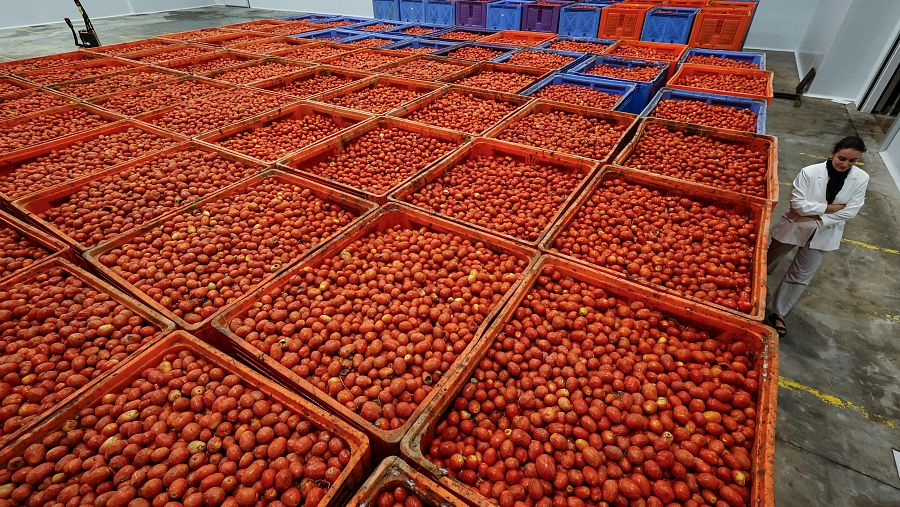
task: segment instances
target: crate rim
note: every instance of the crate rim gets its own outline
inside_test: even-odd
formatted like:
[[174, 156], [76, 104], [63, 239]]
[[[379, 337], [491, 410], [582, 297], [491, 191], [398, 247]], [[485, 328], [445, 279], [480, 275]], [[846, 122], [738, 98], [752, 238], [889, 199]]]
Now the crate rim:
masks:
[[607, 77], [582, 74], [554, 73], [520, 93], [527, 96], [532, 96], [544, 88], [552, 85], [557, 78], [562, 78], [574, 81], [580, 81], [584, 83], [598, 82], [601, 84], [625, 88], [625, 92], [620, 97], [610, 110], [616, 111], [634, 94], [637, 87], [636, 83], [622, 80], [611, 80]]
[[760, 110], [757, 116], [756, 130], [750, 133], [760, 134], [765, 135], [766, 112], [768, 107], [765, 100], [745, 97], [741, 97], [671, 88], [667, 87], [662, 87], [639, 115], [642, 117], [656, 117], [651, 115], [661, 100], [682, 100], [711, 99], [728, 100], [736, 102], [736, 106], [729, 107], [738, 107], [742, 109], [751, 109], [753, 105], [759, 106]]

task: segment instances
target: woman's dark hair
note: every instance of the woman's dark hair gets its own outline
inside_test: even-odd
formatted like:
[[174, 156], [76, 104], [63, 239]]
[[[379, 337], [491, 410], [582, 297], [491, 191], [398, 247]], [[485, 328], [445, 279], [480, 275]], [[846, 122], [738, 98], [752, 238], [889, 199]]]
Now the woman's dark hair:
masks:
[[850, 149], [858, 151], [862, 153], [866, 152], [866, 147], [863, 140], [857, 136], [849, 136], [842, 139], [836, 143], [831, 153], [836, 153], [844, 149]]

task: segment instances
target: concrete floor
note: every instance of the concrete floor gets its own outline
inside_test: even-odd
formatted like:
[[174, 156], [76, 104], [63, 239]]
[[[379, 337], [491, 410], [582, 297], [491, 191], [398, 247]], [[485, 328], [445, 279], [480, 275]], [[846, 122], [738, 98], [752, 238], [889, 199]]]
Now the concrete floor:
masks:
[[[789, 202], [790, 182], [802, 167], [824, 160], [834, 142], [846, 135], [859, 134], [873, 149], [863, 157], [864, 167], [871, 177], [865, 208], [846, 228], [842, 249], [827, 255], [819, 273], [786, 321], [790, 333], [781, 341], [776, 462], [776, 498], [778, 506], [900, 507], [900, 476], [890, 449], [900, 449], [900, 284], [900, 193], [875, 150], [889, 124], [889, 119], [852, 111], [846, 106], [815, 99], [804, 99], [800, 105], [776, 99], [768, 112], [768, 133], [779, 137], [780, 199], [775, 216], [780, 216]], [[216, 7], [95, 20], [102, 42], [112, 44], [161, 34], [255, 19], [285, 17], [293, 13], [253, 9]], [[0, 59], [14, 59], [72, 50], [71, 37], [63, 23], [19, 29], [0, 30]], [[772, 52], [768, 57], [769, 67], [776, 70], [778, 89], [792, 89], [799, 80], [791, 53]], [[783, 273], [787, 262], [772, 278], [770, 290]]]

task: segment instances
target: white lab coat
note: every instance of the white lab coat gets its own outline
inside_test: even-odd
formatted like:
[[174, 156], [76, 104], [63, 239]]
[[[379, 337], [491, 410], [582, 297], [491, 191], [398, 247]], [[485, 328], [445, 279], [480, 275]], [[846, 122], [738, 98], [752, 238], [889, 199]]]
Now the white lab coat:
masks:
[[[772, 236], [780, 242], [804, 247], [808, 241], [810, 248], [822, 251], [831, 251], [839, 248], [843, 233], [844, 223], [857, 215], [864, 202], [869, 177], [867, 173], [855, 166], [851, 168], [842, 188], [832, 203], [846, 205], [843, 209], [835, 213], [826, 214], [826, 190], [828, 179], [826, 162], [804, 167], [794, 180], [791, 196], [791, 207], [772, 228]], [[821, 216], [819, 221], [793, 221], [787, 217], [791, 210], [802, 216]]]

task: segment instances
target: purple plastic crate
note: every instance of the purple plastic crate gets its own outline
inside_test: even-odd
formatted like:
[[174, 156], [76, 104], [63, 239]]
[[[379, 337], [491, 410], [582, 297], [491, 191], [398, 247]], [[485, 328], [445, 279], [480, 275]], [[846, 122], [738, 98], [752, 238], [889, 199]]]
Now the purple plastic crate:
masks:
[[459, 0], [455, 2], [456, 16], [456, 25], [459, 26], [481, 28], [485, 28], [487, 19], [487, 7], [488, 1], [474, 0]]
[[563, 7], [576, 2], [565, 0], [541, 0], [541, 1], [525, 5], [522, 17], [522, 30], [528, 31], [557, 33], [559, 24], [560, 12]]

